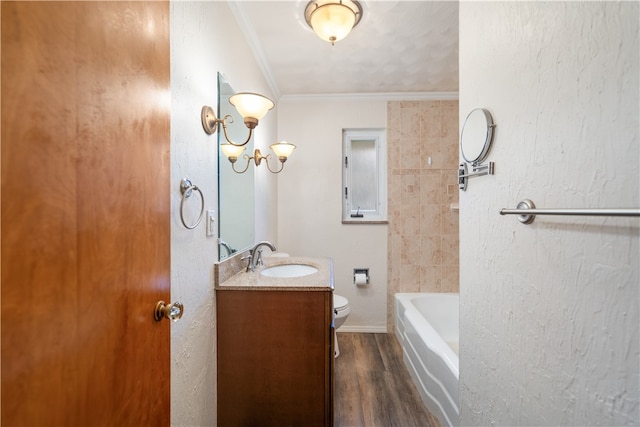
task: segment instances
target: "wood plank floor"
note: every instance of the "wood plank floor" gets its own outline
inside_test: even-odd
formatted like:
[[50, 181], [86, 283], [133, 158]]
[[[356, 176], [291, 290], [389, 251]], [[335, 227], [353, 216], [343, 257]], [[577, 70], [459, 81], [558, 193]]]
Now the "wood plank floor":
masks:
[[345, 333], [339, 332], [338, 337], [340, 355], [335, 361], [335, 394], [334, 399], [335, 427], [439, 427], [439, 421], [427, 411], [414, 385], [402, 359], [402, 350], [393, 334], [354, 333]]

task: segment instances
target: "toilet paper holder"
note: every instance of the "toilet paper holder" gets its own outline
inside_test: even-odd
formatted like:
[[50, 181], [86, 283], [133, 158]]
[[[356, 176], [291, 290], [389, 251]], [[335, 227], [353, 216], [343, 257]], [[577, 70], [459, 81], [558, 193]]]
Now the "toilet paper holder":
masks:
[[369, 276], [369, 269], [367, 268], [354, 268], [353, 271], [353, 283], [357, 285], [361, 285], [364, 283], [358, 283], [357, 280], [356, 280], [358, 276], [364, 275], [366, 278], [366, 283], [363, 284], [369, 284], [370, 277]]

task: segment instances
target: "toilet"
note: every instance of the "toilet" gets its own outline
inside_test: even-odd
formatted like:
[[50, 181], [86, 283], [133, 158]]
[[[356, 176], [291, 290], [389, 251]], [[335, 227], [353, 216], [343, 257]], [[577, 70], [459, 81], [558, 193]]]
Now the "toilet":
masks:
[[[344, 323], [350, 312], [350, 308], [348, 299], [340, 295], [333, 293], [334, 319], [334, 324], [335, 332]], [[338, 343], [337, 336], [334, 332], [334, 351], [335, 357], [338, 357], [340, 353]]]

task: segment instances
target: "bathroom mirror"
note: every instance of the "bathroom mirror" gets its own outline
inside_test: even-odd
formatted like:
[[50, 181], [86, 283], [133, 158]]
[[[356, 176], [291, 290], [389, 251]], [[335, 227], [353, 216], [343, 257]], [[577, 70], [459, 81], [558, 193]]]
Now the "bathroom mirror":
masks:
[[[219, 262], [238, 252], [241, 252], [253, 246], [255, 237], [254, 226], [255, 222], [254, 193], [254, 168], [252, 167], [243, 174], [234, 173], [232, 165], [219, 148], [218, 153], [218, 190]], [[222, 74], [218, 73], [218, 110], [220, 118], [230, 115], [233, 119], [227, 120], [227, 128], [230, 139], [234, 141], [245, 141], [247, 130], [242, 118], [235, 107], [229, 103], [229, 97], [235, 93], [233, 89]], [[253, 153], [254, 144], [253, 139], [246, 145], [245, 153]], [[218, 147], [225, 142], [223, 132], [218, 131]]]
[[[491, 147], [495, 124], [492, 117], [488, 110], [481, 108], [475, 108], [467, 116], [463, 125], [460, 140], [460, 149], [462, 156], [466, 163], [460, 163], [458, 170], [458, 182], [460, 190], [467, 191], [468, 178], [494, 174], [494, 163], [490, 162], [484, 165], [480, 164], [486, 159]], [[467, 163], [471, 164], [471, 170], [468, 169]]]
[[461, 134], [460, 145], [462, 155], [465, 161], [472, 164], [480, 164], [487, 156], [491, 146], [494, 125], [492, 117], [488, 110], [481, 108], [476, 108], [469, 113], [464, 122]]

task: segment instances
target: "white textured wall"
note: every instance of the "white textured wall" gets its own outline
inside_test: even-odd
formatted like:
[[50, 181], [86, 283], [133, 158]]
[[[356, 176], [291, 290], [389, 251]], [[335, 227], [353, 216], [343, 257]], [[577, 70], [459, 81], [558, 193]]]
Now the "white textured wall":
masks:
[[462, 425], [636, 425], [640, 424], [639, 357], [639, 261], [640, 219], [538, 217], [532, 225], [523, 225], [514, 218], [497, 214], [501, 207], [514, 207], [521, 199], [530, 198], [540, 207], [640, 207], [639, 138], [639, 2], [462, 2], [460, 6], [460, 117], [464, 117], [474, 107], [487, 107], [497, 123], [494, 146], [489, 158], [496, 163], [496, 176], [471, 179], [468, 190], [460, 194], [461, 333], [460, 346], [460, 392]]
[[[341, 224], [342, 193], [342, 128], [386, 128], [386, 101], [346, 100], [328, 100], [284, 101], [279, 104], [278, 125], [278, 137], [296, 145], [296, 149], [279, 176], [278, 189], [278, 234], [279, 250], [295, 255], [330, 257], [334, 260], [335, 292], [346, 297], [350, 301], [351, 313], [341, 330], [374, 331], [386, 331], [387, 243], [387, 225], [345, 225]], [[369, 286], [360, 288], [353, 284], [353, 269], [369, 267], [371, 282]]]
[[[217, 109], [217, 72], [221, 71], [236, 90], [259, 92], [273, 97], [252, 55], [245, 55], [250, 51], [226, 2], [171, 2], [171, 85], [172, 101], [171, 144], [171, 201], [172, 207], [171, 244], [172, 300], [182, 302], [186, 308], [183, 318], [171, 326], [171, 424], [178, 426], [210, 426], [216, 424], [215, 303], [213, 285], [213, 265], [217, 260], [217, 238], [205, 236], [204, 222], [194, 230], [187, 230], [181, 224], [179, 214], [180, 199], [179, 184], [182, 177], [188, 177], [203, 190], [207, 209], [217, 210], [217, 135], [206, 135], [201, 127], [200, 112], [202, 105], [209, 105]], [[257, 173], [256, 184], [260, 197], [256, 207], [258, 218], [256, 232], [258, 238], [274, 238], [276, 234], [275, 207], [264, 203], [276, 198], [275, 177]], [[276, 133], [277, 111], [273, 111], [262, 120], [256, 131], [256, 146], [261, 147], [275, 140]], [[188, 200], [187, 206], [191, 214], [196, 214], [200, 204], [195, 200]]]

